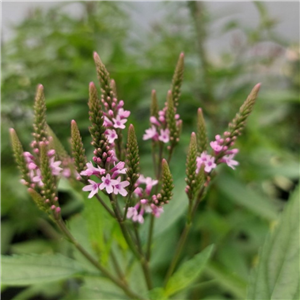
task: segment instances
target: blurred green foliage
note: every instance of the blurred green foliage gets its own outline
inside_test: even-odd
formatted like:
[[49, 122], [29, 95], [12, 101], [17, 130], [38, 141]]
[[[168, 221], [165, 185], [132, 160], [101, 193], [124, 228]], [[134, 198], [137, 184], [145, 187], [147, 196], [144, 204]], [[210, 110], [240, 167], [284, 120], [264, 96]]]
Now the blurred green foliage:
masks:
[[[175, 179], [175, 198], [157, 223], [152, 266], [156, 284], [160, 283], [171, 258], [169, 254], [175, 246], [183, 225], [185, 212], [184, 177], [185, 156], [190, 134], [196, 127], [196, 109], [202, 106], [211, 139], [215, 134], [222, 133], [255, 83], [262, 81], [262, 89], [255, 108], [243, 135], [237, 142], [240, 165], [236, 171], [220, 168], [219, 175], [212, 184], [206, 199], [199, 208], [183, 257], [190, 257], [213, 242], [216, 246], [212, 262], [205, 270], [202, 283], [195, 286], [190, 294], [178, 295], [191, 299], [240, 299], [244, 297], [249, 274], [270, 225], [284, 205], [284, 201], [297, 182], [299, 174], [298, 154], [300, 137], [299, 132], [299, 51], [297, 45], [291, 45], [273, 32], [277, 22], [270, 16], [262, 3], [254, 2], [258, 12], [258, 24], [246, 27], [232, 17], [217, 35], [233, 32], [231, 48], [219, 55], [208, 53], [207, 40], [211, 36], [213, 23], [226, 17], [208, 12], [203, 2], [159, 2], [167, 14], [143, 34], [134, 34], [134, 27], [129, 12], [136, 9], [134, 3], [122, 2], [79, 2], [83, 10], [82, 16], [78, 19], [64, 12], [69, 3], [60, 4], [46, 12], [34, 9], [27, 18], [15, 28], [15, 38], [2, 44], [2, 150], [2, 253], [8, 254], [58, 252], [69, 254], [69, 245], [59, 239], [59, 235], [42, 213], [30, 201], [25, 188], [18, 182], [19, 176], [13, 160], [9, 144], [8, 129], [14, 127], [27, 150], [31, 141], [32, 107], [36, 84], [44, 84], [47, 104], [47, 121], [64, 146], [69, 150], [70, 120], [75, 119], [80, 128], [89, 159], [91, 155], [87, 101], [88, 95], [88, 83], [97, 79], [92, 57], [93, 51], [97, 51], [117, 84], [118, 96], [125, 101], [125, 108], [132, 111], [129, 122], [135, 124], [142, 157], [142, 172], [153, 176], [149, 142], [142, 142], [143, 131], [148, 127], [149, 108], [152, 89], [156, 89], [160, 105], [164, 103], [179, 53], [185, 52], [185, 71], [181, 99], [178, 110], [183, 120], [183, 132], [180, 145], [176, 150], [171, 169]], [[60, 184], [60, 196], [64, 217], [70, 220], [78, 235], [86, 237], [76, 215], [84, 206], [79, 186], [77, 191], [72, 190], [66, 182]], [[53, 285], [54, 295], [62, 299], [83, 299], [86, 290], [93, 295], [94, 278], [83, 283], [79, 280], [71, 279]], [[35, 295], [40, 295], [49, 300], [53, 296], [47, 284], [29, 287], [20, 294], [21, 299], [34, 299]], [[3, 295], [11, 298], [20, 291], [4, 290]], [[119, 238], [116, 231], [114, 237]]]

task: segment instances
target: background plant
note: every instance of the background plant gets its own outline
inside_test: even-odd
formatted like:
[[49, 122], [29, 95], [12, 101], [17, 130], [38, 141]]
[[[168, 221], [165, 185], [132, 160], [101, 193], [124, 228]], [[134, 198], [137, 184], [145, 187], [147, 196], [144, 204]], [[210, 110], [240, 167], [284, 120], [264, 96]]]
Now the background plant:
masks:
[[[237, 29], [240, 37], [230, 53], [224, 53], [217, 61], [209, 57], [204, 46], [211, 25], [214, 21], [205, 10], [205, 5], [190, 8], [184, 4], [169, 4], [170, 14], [154, 28], [154, 33], [141, 42], [134, 40], [127, 35], [130, 25], [125, 13], [114, 19], [114, 14], [125, 7], [112, 4], [100, 3], [91, 8], [86, 4], [84, 23], [61, 14], [59, 7], [46, 14], [38, 12], [18, 27], [16, 39], [3, 47], [2, 58], [2, 137], [2, 182], [3, 186], [2, 209], [3, 221], [2, 225], [3, 253], [19, 253], [68, 252], [68, 245], [56, 242], [57, 235], [26, 196], [24, 190], [16, 190], [17, 173], [12, 171], [13, 164], [7, 137], [9, 127], [16, 128], [24, 145], [29, 144], [31, 125], [31, 107], [34, 94], [32, 87], [41, 82], [45, 85], [47, 97], [48, 120], [51, 127], [68, 149], [69, 120], [75, 117], [82, 133], [84, 144], [88, 144], [86, 93], [86, 83], [94, 78], [93, 65], [89, 63], [92, 51], [98, 50], [101, 44], [101, 56], [117, 83], [118, 93], [126, 102], [136, 119], [132, 119], [138, 137], [142, 138], [144, 128], [148, 127], [148, 110], [152, 88], [156, 89], [159, 102], [162, 106], [172, 77], [174, 62], [180, 52], [184, 51], [187, 58], [180, 113], [184, 123], [182, 140], [174, 154], [174, 182], [180, 191], [183, 187], [182, 172], [185, 162], [179, 154], [187, 150], [189, 134], [196, 126], [196, 119], [190, 119], [190, 112], [201, 106], [204, 112], [208, 129], [211, 137], [222, 130], [254, 83], [263, 79], [263, 86], [257, 108], [249, 123], [245, 135], [237, 142], [240, 149], [239, 160], [244, 162], [235, 174], [227, 170], [220, 170], [223, 174], [214, 183], [207, 195], [208, 203], [200, 207], [189, 241], [190, 248], [186, 249], [182, 257], [191, 256], [210, 243], [215, 243], [217, 250], [210, 265], [205, 269], [204, 278], [211, 281], [194, 288], [189, 297], [230, 297], [239, 299], [245, 295], [245, 286], [258, 249], [262, 244], [270, 223], [275, 219], [276, 213], [284, 204], [277, 199], [287, 199], [287, 195], [298, 179], [298, 164], [296, 154], [299, 144], [298, 122], [299, 104], [298, 99], [299, 81], [297, 48], [288, 47], [291, 60], [284, 66], [287, 76], [279, 78], [284, 85], [278, 85], [278, 74], [273, 71], [287, 44], [272, 33], [275, 23], [262, 6], [258, 6], [261, 22], [257, 28], [243, 28], [241, 24], [230, 22], [223, 30]], [[169, 262], [169, 250], [173, 248], [180, 233], [184, 220], [177, 207], [166, 225], [158, 224], [157, 246], [161, 240], [169, 239], [169, 248], [156, 248], [153, 266], [158, 277]], [[79, 194], [72, 191], [65, 183], [59, 187], [60, 197], [63, 201], [62, 210], [67, 218], [80, 228], [77, 214], [84, 205]], [[73, 297], [82, 287], [77, 280], [72, 279], [55, 284], [56, 289], [42, 286], [25, 289], [28, 294], [51, 293]], [[266, 54], [247, 56], [247, 51], [256, 51], [268, 40], [273, 42]], [[142, 164], [150, 166], [149, 150], [147, 146], [140, 148]], [[174, 19], [179, 6], [186, 11], [179, 23], [178, 18]], [[196, 14], [202, 15], [206, 16], [197, 24]], [[52, 238], [48, 241], [44, 239], [40, 232]], [[201, 36], [199, 45], [195, 41], [196, 35]], [[105, 55], [103, 45], [109, 48]], [[47, 36], [47, 44], [42, 42]], [[117, 19], [120, 23], [110, 22]]]

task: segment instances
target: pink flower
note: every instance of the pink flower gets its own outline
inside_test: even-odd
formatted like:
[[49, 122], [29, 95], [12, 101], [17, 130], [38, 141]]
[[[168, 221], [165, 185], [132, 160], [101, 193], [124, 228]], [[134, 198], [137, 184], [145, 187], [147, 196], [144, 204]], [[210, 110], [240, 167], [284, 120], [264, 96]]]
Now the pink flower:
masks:
[[115, 130], [113, 129], [107, 129], [105, 132], [109, 143], [111, 144], [115, 142], [113, 141], [118, 138], [118, 136]]
[[143, 136], [143, 140], [146, 140], [154, 138], [157, 136], [156, 128], [153, 125], [152, 127], [146, 130], [144, 135]]
[[158, 180], [154, 180], [149, 177], [146, 178], [142, 175], [141, 174], [138, 180], [138, 183], [141, 183], [146, 184], [146, 193], [149, 195], [153, 186], [155, 186], [158, 182]]
[[126, 174], [127, 168], [124, 168], [125, 164], [125, 162], [121, 161], [119, 161], [110, 171], [112, 174], [112, 178], [114, 178], [120, 174]]
[[169, 136], [170, 132], [168, 128], [164, 130], [162, 129], [160, 129], [160, 135], [158, 139], [163, 142], [166, 143], [170, 142], [169, 141]]
[[90, 162], [86, 164], [87, 168], [87, 169], [81, 172], [80, 175], [86, 176], [97, 175], [104, 175], [106, 171], [98, 166], [97, 168], [93, 166], [92, 162]]
[[122, 108], [121, 107], [118, 111], [118, 116], [123, 119], [124, 118], [128, 118], [130, 114], [130, 111], [125, 110]]
[[114, 117], [113, 119], [112, 119], [114, 123], [113, 126], [114, 128], [118, 128], [123, 129], [125, 128], [125, 125], [124, 125], [127, 121], [127, 119], [121, 119], [121, 118], [118, 114], [115, 119]]
[[143, 193], [143, 189], [139, 187], [138, 187], [134, 190], [134, 194], [138, 197], [142, 197]]
[[137, 215], [138, 215], [138, 211], [137, 211], [136, 207], [129, 207], [127, 211], [126, 217], [129, 219]]
[[42, 181], [42, 178], [40, 169], [36, 169], [36, 172], [35, 177], [33, 171], [32, 172], [30, 175], [31, 175], [32, 182], [36, 183], [40, 186], [43, 186], [44, 185]]
[[198, 173], [200, 169], [202, 164], [204, 164], [204, 171], [208, 173], [211, 172], [212, 169], [216, 167], [215, 161], [215, 157], [212, 156], [207, 154], [205, 150], [204, 152], [201, 153], [200, 157], [197, 157], [196, 162], [197, 160], [197, 168], [196, 172]]
[[164, 212], [163, 207], [159, 206], [156, 206], [156, 205], [152, 203], [151, 206], [152, 209], [152, 213], [155, 217], [159, 217], [161, 213], [162, 213]]
[[216, 152], [214, 153], [218, 153], [223, 150], [223, 146], [218, 143], [220, 142], [216, 141], [214, 141], [210, 142], [210, 144], [211, 148]]
[[108, 117], [104, 116], [103, 126], [105, 127], [109, 127], [113, 126], [113, 123], [112, 122]]
[[54, 161], [55, 157], [51, 157], [53, 158], [50, 158], [50, 167], [52, 171], [52, 175], [57, 176], [58, 176], [63, 169], [60, 167], [59, 166], [61, 163], [61, 161]]
[[156, 117], [152, 116], [151, 115], [150, 120], [151, 124], [159, 126], [161, 126], [161, 125], [158, 121]]
[[100, 187], [100, 190], [106, 189], [106, 191], [109, 195], [110, 194], [113, 192], [114, 185], [116, 181], [116, 180], [111, 179], [111, 178], [110, 174], [107, 174], [105, 178], [103, 175], [102, 180], [102, 184], [101, 182], [99, 189]]
[[235, 167], [233, 167], [239, 164], [237, 161], [233, 160], [233, 158], [235, 154], [231, 154], [229, 155], [223, 156], [221, 160], [221, 161], [226, 163], [230, 168], [235, 169]]
[[128, 193], [124, 188], [127, 187], [130, 183], [127, 181], [125, 181], [121, 182], [121, 177], [119, 177], [115, 180], [114, 185], [114, 194], [120, 194], [125, 197]]
[[97, 192], [98, 194], [99, 187], [99, 183], [97, 183], [94, 181], [89, 179], [88, 182], [89, 180], [90, 185], [87, 185], [81, 190], [86, 191], [90, 191], [90, 193], [88, 197], [88, 198], [92, 198]]

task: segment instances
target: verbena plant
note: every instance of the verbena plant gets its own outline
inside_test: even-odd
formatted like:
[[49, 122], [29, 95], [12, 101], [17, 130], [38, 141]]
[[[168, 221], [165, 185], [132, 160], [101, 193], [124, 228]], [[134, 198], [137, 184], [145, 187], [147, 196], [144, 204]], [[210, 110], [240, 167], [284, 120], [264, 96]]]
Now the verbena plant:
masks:
[[[118, 99], [115, 81], [111, 79], [109, 74], [97, 53], [93, 53], [101, 89], [100, 99], [94, 82], [89, 84], [89, 109], [91, 144], [94, 149], [92, 158], [86, 157], [80, 133], [75, 121], [71, 120], [71, 134], [72, 158], [67, 154], [46, 122], [46, 107], [43, 85], [38, 86], [35, 100], [32, 151], [24, 151], [14, 129], [10, 130], [12, 144], [15, 158], [22, 175], [21, 182], [28, 187], [29, 194], [40, 209], [45, 212], [69, 242], [73, 244], [87, 260], [85, 265], [62, 255], [47, 255], [3, 257], [5, 271], [4, 284], [13, 285], [45, 282], [79, 276], [85, 280], [89, 277], [105, 278], [119, 288], [117, 295], [103, 286], [99, 287], [99, 299], [112, 297], [136, 299], [167, 299], [178, 293], [192, 288], [192, 284], [204, 268], [213, 251], [213, 245], [209, 246], [189, 260], [185, 261], [177, 268], [183, 248], [187, 247], [186, 242], [196, 211], [216, 173], [216, 169], [219, 164], [224, 164], [233, 169], [239, 164], [234, 158], [238, 151], [234, 146], [237, 138], [242, 132], [255, 103], [260, 84], [255, 86], [226, 130], [222, 135], [216, 135], [214, 141], [208, 142], [204, 118], [200, 107], [197, 113], [197, 128], [191, 135], [186, 160], [186, 184], [185, 191], [188, 203], [185, 226], [172, 256], [163, 281], [157, 282], [155, 274], [151, 269], [151, 263], [155, 218], [164, 218], [164, 207], [175, 201], [185, 201], [173, 195], [173, 179], [169, 166], [174, 150], [179, 142], [182, 124], [178, 111], [184, 64], [184, 53], [180, 54], [171, 85], [163, 109], [159, 108], [155, 92], [153, 89], [150, 116], [150, 128], [145, 130], [144, 139], [146, 144], [151, 142], [154, 177], [145, 177], [140, 170], [139, 148], [133, 124], [128, 126], [127, 119], [130, 114], [123, 100]], [[288, 247], [286, 251], [281, 249], [274, 251], [272, 245], [281, 245], [283, 240], [290, 241], [297, 232], [295, 222], [297, 215], [297, 201], [293, 199], [275, 235], [271, 236], [264, 247], [262, 254], [263, 259], [249, 286], [248, 299], [271, 299], [277, 287], [276, 296], [288, 294], [298, 297], [296, 269], [292, 266], [293, 276], [289, 277], [293, 283], [287, 290], [281, 289], [278, 284], [284, 282], [285, 267], [279, 268], [282, 260], [275, 258], [277, 276], [268, 280], [264, 276], [274, 264], [270, 257], [278, 255], [288, 259], [295, 256], [295, 249]], [[90, 248], [78, 241], [63, 219], [57, 191], [58, 181], [63, 177], [69, 179], [72, 184], [76, 181], [83, 183], [82, 191], [88, 192], [87, 206], [90, 201], [97, 201], [99, 205], [93, 206], [89, 213], [83, 214], [89, 224], [89, 231]], [[86, 266], [87, 262], [100, 272], [96, 273]], [[292, 225], [287, 221], [293, 213]], [[106, 212], [101, 214], [91, 210]], [[113, 234], [117, 229], [118, 237]], [[103, 222], [96, 218], [105, 218]], [[111, 237], [115, 237], [116, 245]]]

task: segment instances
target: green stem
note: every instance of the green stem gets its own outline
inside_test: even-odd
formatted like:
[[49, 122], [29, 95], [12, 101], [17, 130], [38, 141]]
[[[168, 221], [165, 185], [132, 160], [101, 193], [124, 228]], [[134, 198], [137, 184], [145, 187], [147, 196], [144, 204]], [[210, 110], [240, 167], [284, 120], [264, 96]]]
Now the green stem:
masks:
[[146, 258], [148, 262], [150, 261], [151, 253], [151, 247], [153, 234], [154, 222], [155, 218], [153, 214], [151, 214], [151, 216], [149, 228], [149, 232], [148, 236], [147, 247]]
[[116, 217], [125, 240], [132, 252], [140, 262], [142, 267], [146, 283], [149, 290], [153, 289], [152, 288], [152, 285], [148, 263], [140, 252], [136, 249], [136, 245], [133, 242], [130, 236], [121, 216], [118, 210], [114, 199], [112, 195], [110, 193], [109, 197], [111, 201]]
[[165, 288], [176, 266], [181, 254], [184, 245], [189, 232], [192, 224], [192, 220], [199, 204], [203, 198], [205, 187], [203, 186], [200, 190], [199, 192], [193, 208], [189, 208], [186, 225], [185, 226], [180, 238], [174, 255], [164, 281], [164, 286]]
[[143, 298], [137, 294], [131, 291], [129, 287], [122, 281], [116, 278], [107, 270], [96, 260], [82, 247], [72, 235], [65, 225], [65, 224], [61, 218], [56, 218], [55, 221], [57, 225], [60, 229], [62, 232], [68, 239], [79, 251], [82, 255], [86, 257], [87, 260], [99, 270], [108, 278], [114, 283], [118, 286], [131, 298], [143, 300]]

